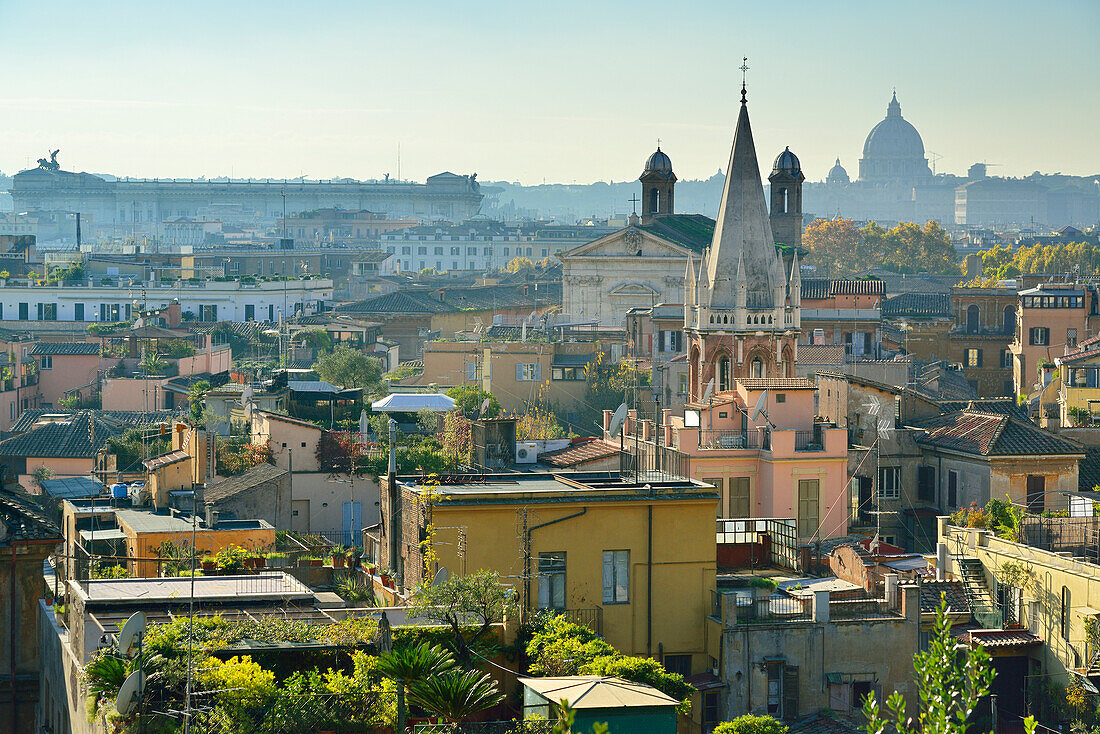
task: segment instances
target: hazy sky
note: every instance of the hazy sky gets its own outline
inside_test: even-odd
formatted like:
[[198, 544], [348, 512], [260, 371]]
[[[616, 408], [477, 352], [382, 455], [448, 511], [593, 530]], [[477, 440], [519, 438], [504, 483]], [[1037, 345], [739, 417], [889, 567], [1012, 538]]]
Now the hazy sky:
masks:
[[58, 147], [64, 168], [139, 176], [376, 177], [396, 174], [399, 143], [402, 176], [416, 180], [444, 170], [527, 183], [635, 179], [659, 136], [681, 179], [705, 177], [726, 166], [739, 97], [741, 57], [749, 56], [749, 100], [758, 152], [765, 167], [786, 144], [800, 156], [807, 179], [821, 180], [838, 155], [854, 178], [866, 133], [883, 116], [894, 85], [905, 117], [919, 129], [927, 150], [941, 154], [937, 170], [963, 173], [975, 160], [998, 164], [993, 175], [1025, 175], [1033, 171], [1100, 174], [1100, 148], [1095, 131], [1100, 114], [1100, 1], [945, 0], [844, 2], [838, 0], [605, 2], [599, 0], [347, 1], [246, 1], [36, 2], [0, 0], [0, 170], [11, 174]]

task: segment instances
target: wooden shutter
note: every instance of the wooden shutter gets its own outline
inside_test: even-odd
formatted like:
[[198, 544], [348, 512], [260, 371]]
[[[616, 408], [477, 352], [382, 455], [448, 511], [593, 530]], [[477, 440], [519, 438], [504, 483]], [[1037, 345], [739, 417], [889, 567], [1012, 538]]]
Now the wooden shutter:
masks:
[[798, 685], [798, 667], [792, 667], [784, 666], [783, 670], [782, 707], [782, 718], [789, 721], [795, 719], [798, 715], [799, 704]]
[[629, 571], [629, 551], [614, 551], [615, 563], [615, 601], [623, 603], [629, 601], [629, 589], [628, 585]]
[[523, 369], [524, 365], [518, 362], [515, 366], [515, 377], [516, 381], [523, 381]]
[[535, 370], [534, 381], [542, 381], [542, 367], [541, 363], [534, 364]]
[[603, 562], [602, 575], [603, 603], [612, 603], [614, 600], [614, 576], [615, 570], [614, 555], [614, 551], [604, 551], [602, 556]]

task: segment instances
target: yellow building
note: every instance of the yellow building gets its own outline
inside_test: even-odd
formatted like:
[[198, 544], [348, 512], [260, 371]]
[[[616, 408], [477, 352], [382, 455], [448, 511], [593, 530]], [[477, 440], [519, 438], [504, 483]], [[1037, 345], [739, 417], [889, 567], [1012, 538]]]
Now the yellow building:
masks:
[[[399, 477], [402, 519], [399, 546], [405, 587], [420, 583], [424, 561], [419, 541], [428, 523], [436, 529], [432, 546], [437, 556], [436, 565], [459, 575], [489, 568], [513, 585], [523, 609], [552, 608], [600, 631], [611, 644], [626, 654], [658, 657], [678, 670], [702, 671], [714, 665], [707, 651], [704, 622], [716, 580], [715, 518], [718, 501], [716, 488], [692, 480], [672, 479], [644, 484], [620, 479], [615, 473], [483, 475], [476, 483], [448, 482], [429, 488]], [[383, 517], [390, 517], [389, 492], [383, 487]], [[382, 565], [398, 566], [389, 562], [385, 539]]]
[[1052, 373], [1051, 381], [1043, 392], [1042, 401], [1046, 403], [1056, 400], [1060, 408], [1061, 426], [1092, 426], [1100, 421], [1100, 347], [1094, 342], [1078, 351], [1055, 359], [1058, 370]]
[[[1100, 531], [1100, 517], [1093, 517], [1090, 510], [1088, 516], [1052, 517], [1025, 514], [1020, 524], [1019, 542], [1000, 537], [990, 530], [952, 526], [949, 517], [938, 517], [938, 562], [942, 575], [961, 580], [980, 628], [969, 632], [971, 644], [984, 644], [992, 655], [996, 677], [992, 691], [999, 696], [999, 709], [1021, 714], [1025, 702], [1047, 727], [1055, 723], [1043, 715], [1043, 705], [1028, 688], [1029, 676], [1063, 690], [1075, 679], [1081, 679], [1088, 690], [1100, 677], [1100, 652], [1097, 641], [1089, 637], [1088, 626], [1100, 621], [1100, 563], [1094, 539]], [[1093, 492], [1075, 495], [1074, 503], [1083, 502]]]

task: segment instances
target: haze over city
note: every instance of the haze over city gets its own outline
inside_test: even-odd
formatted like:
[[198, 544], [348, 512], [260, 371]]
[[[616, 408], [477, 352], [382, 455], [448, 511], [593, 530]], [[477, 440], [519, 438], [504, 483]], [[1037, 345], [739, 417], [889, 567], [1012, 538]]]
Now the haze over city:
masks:
[[409, 179], [421, 180], [442, 170], [477, 171], [481, 179], [535, 183], [633, 180], [658, 139], [674, 159], [680, 179], [707, 178], [726, 164], [738, 104], [742, 56], [749, 57], [748, 84], [760, 151], [797, 150], [808, 180], [821, 180], [838, 155], [852, 171], [867, 130], [882, 117], [894, 87], [907, 119], [919, 128], [938, 172], [962, 173], [975, 161], [997, 164], [995, 175], [1018, 176], [1037, 171], [1088, 175], [1100, 171], [1100, 152], [1092, 129], [1100, 112], [1100, 95], [1088, 90], [1100, 65], [1095, 29], [1100, 25], [1100, 3], [1082, 0], [1037, 5], [1023, 2], [789, 3], [779, 18], [769, 4], [741, 2], [639, 3], [309, 3], [235, 2], [147, 3], [27, 3], [4, 0], [0, 2], [0, 60], [7, 71], [0, 94], [0, 170], [11, 175], [57, 147], [67, 169], [150, 177], [397, 177]]

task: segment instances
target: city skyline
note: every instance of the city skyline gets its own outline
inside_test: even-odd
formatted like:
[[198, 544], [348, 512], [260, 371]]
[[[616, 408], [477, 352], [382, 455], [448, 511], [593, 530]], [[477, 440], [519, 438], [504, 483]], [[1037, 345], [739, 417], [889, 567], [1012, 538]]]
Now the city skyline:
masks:
[[1021, 3], [922, 3], [919, 9], [846, 2], [840, 9], [798, 2], [786, 14], [746, 3], [695, 2], [667, 15], [663, 5], [556, 4], [552, 9], [489, 3], [460, 8], [433, 2], [373, 9], [342, 1], [310, 7], [317, 23], [294, 22], [301, 5], [242, 3], [227, 8], [200, 2], [185, 17], [169, 7], [117, 2], [105, 9], [69, 3], [45, 9], [0, 0], [0, 58], [12, 73], [0, 96], [0, 169], [10, 176], [58, 147], [64, 169], [152, 177], [397, 177], [400, 145], [402, 178], [420, 180], [444, 170], [527, 184], [633, 180], [659, 137], [681, 179], [706, 179], [726, 164], [739, 98], [741, 56], [749, 56], [749, 100], [762, 167], [787, 145], [799, 155], [808, 180], [821, 181], [837, 156], [855, 179], [865, 134], [883, 117], [895, 86], [904, 116], [918, 129], [937, 171], [963, 174], [971, 163], [988, 161], [991, 175], [1024, 176], [1036, 170], [1089, 176], [1100, 171], [1100, 150], [1093, 144], [1088, 122], [1100, 112], [1100, 96], [1088, 93], [1088, 69], [1097, 69], [1100, 53], [1087, 36], [1100, 20], [1100, 5], [1066, 1], [1036, 17]]

